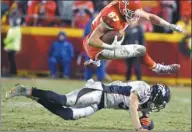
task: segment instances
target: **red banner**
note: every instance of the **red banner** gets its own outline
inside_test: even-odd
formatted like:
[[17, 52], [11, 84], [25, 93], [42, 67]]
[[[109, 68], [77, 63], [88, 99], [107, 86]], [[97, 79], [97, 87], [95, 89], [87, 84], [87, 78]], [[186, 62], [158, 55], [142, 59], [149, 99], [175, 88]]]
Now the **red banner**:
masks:
[[[56, 35], [43, 35], [41, 34], [37, 35], [24, 33], [22, 37], [22, 49], [16, 56], [16, 62], [18, 70], [25, 70], [33, 72], [40, 71], [49, 71], [48, 66], [48, 50], [51, 45], [56, 39]], [[153, 39], [157, 36], [150, 35], [146, 35], [154, 38], [149, 38], [152, 40], [148, 40], [147, 41], [146, 46], [149, 54], [156, 62], [168, 64], [177, 63], [181, 65], [181, 69], [178, 74], [174, 75], [159, 75], [158, 77], [162, 77], [181, 78], [190, 79], [191, 77], [191, 69], [190, 65], [191, 61], [189, 57], [184, 56], [183, 54], [179, 52], [179, 47], [178, 42], [171, 42], [170, 40], [166, 42], [162, 40], [163, 41], [154, 41]], [[75, 70], [73, 70], [74, 69], [78, 69], [78, 71], [83, 71], [84, 67], [83, 66], [79, 67], [76, 64], [76, 59], [82, 49], [82, 38], [80, 37], [73, 37], [67, 36], [69, 37], [69, 41], [74, 45], [75, 52], [75, 56], [76, 56], [73, 62], [72, 68], [72, 75], [76, 75]], [[125, 75], [126, 69], [125, 61], [123, 60], [113, 60], [110, 64], [107, 69], [108, 74]], [[144, 66], [142, 66], [142, 72], [143, 76], [152, 77], [157, 77], [155, 73], [148, 69]], [[2, 67], [8, 67], [8, 61], [6, 52], [3, 51], [3, 42], [2, 45], [2, 58], [1, 63]], [[2, 40], [4, 39], [5, 35], [3, 32], [2, 36]], [[166, 39], [165, 37], [161, 37], [162, 39]], [[173, 37], [171, 34], [169, 38]]]

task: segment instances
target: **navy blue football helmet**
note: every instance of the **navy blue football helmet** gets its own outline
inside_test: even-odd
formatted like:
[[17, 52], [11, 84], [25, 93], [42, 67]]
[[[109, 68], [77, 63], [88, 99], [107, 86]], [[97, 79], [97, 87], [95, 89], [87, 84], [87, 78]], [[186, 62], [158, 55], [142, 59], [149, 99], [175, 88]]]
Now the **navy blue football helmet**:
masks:
[[166, 107], [166, 106], [169, 102], [171, 98], [171, 95], [169, 87], [163, 84], [156, 84], [152, 86], [151, 87], [151, 95], [147, 103], [147, 107], [151, 110], [149, 111], [155, 111], [157, 112]]

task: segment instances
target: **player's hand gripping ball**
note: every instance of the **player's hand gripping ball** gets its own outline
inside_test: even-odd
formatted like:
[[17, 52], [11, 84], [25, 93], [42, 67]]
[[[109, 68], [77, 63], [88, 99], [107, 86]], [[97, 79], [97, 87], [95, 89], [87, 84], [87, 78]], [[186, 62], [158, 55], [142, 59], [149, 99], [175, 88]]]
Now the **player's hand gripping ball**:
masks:
[[123, 38], [123, 34], [120, 33], [116, 31], [110, 31], [106, 33], [101, 37], [101, 39], [104, 43], [111, 44], [113, 43], [115, 36], [117, 36], [117, 41], [119, 41]]
[[154, 124], [153, 120], [151, 120], [146, 116], [142, 116], [138, 119], [140, 119], [140, 122], [143, 128], [145, 129], [152, 130], [154, 128]]

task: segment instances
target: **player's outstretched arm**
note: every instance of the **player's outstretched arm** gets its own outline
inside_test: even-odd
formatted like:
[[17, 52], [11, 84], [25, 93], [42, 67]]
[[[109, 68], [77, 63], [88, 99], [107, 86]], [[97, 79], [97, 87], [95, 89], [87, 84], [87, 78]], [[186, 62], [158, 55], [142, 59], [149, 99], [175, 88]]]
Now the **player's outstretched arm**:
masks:
[[154, 24], [157, 25], [167, 28], [168, 28], [175, 31], [180, 32], [184, 32], [182, 28], [179, 26], [172, 24], [171, 24], [158, 16], [150, 13], [148, 13], [140, 9], [136, 11], [136, 13], [139, 17], [140, 16], [141, 19], [145, 19], [145, 20], [149, 21]]
[[143, 129], [140, 122], [138, 113], [137, 109], [138, 111], [139, 101], [137, 94], [134, 92], [132, 92], [130, 96], [130, 104], [129, 109], [131, 118], [133, 125], [136, 130], [136, 131], [140, 132], [144, 132], [149, 131], [147, 129]]

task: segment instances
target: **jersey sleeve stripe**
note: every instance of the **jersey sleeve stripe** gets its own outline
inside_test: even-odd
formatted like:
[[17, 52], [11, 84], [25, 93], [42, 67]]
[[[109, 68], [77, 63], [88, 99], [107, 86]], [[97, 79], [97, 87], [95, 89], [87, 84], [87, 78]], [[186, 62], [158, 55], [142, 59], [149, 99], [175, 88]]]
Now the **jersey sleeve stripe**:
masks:
[[106, 28], [110, 30], [113, 30], [113, 28], [109, 26], [104, 22], [102, 18], [101, 19], [101, 25]]

